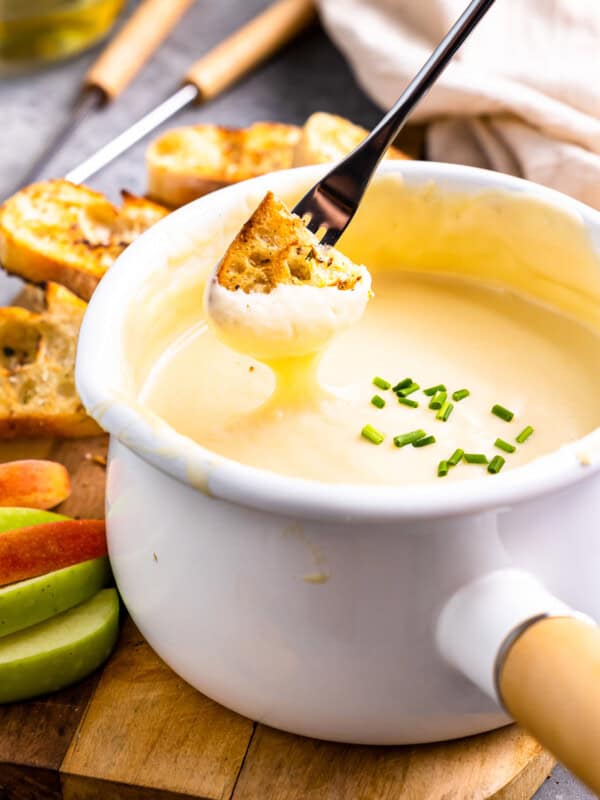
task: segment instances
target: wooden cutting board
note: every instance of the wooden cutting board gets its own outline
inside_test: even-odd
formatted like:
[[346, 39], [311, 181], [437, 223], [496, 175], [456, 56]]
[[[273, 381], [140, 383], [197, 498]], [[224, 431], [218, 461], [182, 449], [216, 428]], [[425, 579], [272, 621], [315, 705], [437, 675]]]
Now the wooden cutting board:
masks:
[[[524, 800], [531, 797], [552, 769], [555, 760], [516, 726], [458, 741], [412, 747], [367, 747], [321, 742], [279, 732], [226, 710], [185, 684], [151, 650], [130, 620], [125, 618], [118, 648], [101, 671], [78, 685], [43, 699], [0, 707], [0, 800], [41, 800], [45, 798], [72, 800], [173, 800], [375, 800]], [[105, 438], [98, 437], [78, 442], [41, 443], [0, 450], [0, 458], [47, 456], [63, 462], [71, 472], [74, 492], [59, 510], [74, 516], [103, 516]]]

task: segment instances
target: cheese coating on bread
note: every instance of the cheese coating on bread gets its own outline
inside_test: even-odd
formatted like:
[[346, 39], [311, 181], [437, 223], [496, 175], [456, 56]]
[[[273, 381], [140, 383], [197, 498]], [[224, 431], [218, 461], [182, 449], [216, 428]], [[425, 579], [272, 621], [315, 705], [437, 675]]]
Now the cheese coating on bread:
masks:
[[371, 280], [367, 268], [355, 264], [339, 251], [322, 245], [300, 218], [290, 212], [282, 201], [269, 192], [227, 250], [207, 288], [206, 301], [208, 319], [219, 337], [233, 348], [247, 353], [261, 360], [270, 360], [307, 355], [324, 348], [334, 335], [360, 319], [370, 296]]

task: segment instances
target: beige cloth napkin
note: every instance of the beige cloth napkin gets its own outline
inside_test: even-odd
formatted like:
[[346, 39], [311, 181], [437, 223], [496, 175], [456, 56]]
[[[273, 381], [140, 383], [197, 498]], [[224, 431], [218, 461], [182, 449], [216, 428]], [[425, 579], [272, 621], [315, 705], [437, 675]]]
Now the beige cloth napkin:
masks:
[[[518, 175], [560, 190], [600, 209], [600, 0], [498, 0], [413, 115], [413, 121], [433, 121], [428, 132], [428, 158], [487, 167]], [[467, 0], [318, 0], [324, 25], [351, 64], [360, 84], [381, 107], [388, 108], [467, 4]]]

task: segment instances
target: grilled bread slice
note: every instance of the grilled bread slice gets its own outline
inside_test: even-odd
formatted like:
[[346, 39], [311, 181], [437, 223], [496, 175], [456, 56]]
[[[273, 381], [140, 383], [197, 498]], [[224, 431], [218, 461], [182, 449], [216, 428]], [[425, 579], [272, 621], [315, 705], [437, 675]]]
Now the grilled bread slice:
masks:
[[230, 291], [235, 291], [268, 293], [280, 284], [307, 285], [318, 287], [333, 287], [344, 290], [351, 289], [364, 278], [364, 267], [359, 267], [337, 250], [321, 245], [318, 238], [307, 228], [299, 217], [292, 212], [270, 191], [230, 245], [217, 270], [216, 277], [219, 284]]
[[172, 130], [155, 140], [147, 150], [148, 195], [157, 201], [171, 207], [178, 207], [218, 188], [276, 170], [289, 168], [292, 164], [292, 152], [300, 134], [299, 128], [295, 126], [268, 122], [258, 122], [245, 129], [237, 129], [207, 125], [191, 126]]
[[267, 363], [293, 358], [311, 356], [325, 349], [333, 337], [359, 320], [364, 312], [370, 297], [371, 278], [366, 268], [355, 264], [339, 251], [321, 244], [319, 240], [285, 204], [269, 192], [231, 244], [207, 286], [205, 300], [209, 324], [217, 336], [230, 347]]
[[50, 282], [42, 295], [41, 310], [35, 311], [19, 307], [0, 307], [0, 439], [20, 437], [80, 437], [98, 434], [101, 430], [94, 421], [88, 417], [77, 395], [74, 380], [74, 368], [77, 338], [86, 304], [62, 286]]
[[78, 186], [61, 179], [33, 184], [16, 193], [0, 207], [0, 264], [8, 271], [34, 283], [56, 282], [66, 287], [85, 300], [89, 300], [97, 284], [120, 253], [141, 233], [168, 213], [163, 207], [124, 192], [122, 207], [116, 207], [106, 197], [84, 186]]
[[[339, 160], [350, 153], [368, 134], [367, 130], [354, 124], [345, 118], [324, 112], [316, 112], [309, 117], [302, 129], [300, 137], [294, 149], [292, 163], [296, 166], [334, 162]], [[409, 157], [397, 149], [391, 146], [385, 157], [389, 159], [406, 159]]]

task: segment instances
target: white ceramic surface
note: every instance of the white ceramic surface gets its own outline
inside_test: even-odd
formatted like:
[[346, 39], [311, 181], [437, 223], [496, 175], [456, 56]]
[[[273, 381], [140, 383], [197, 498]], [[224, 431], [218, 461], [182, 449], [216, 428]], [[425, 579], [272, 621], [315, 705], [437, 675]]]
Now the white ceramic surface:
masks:
[[[218, 457], [143, 412], [136, 400], [127, 355], [127, 320], [143, 289], [191, 241], [207, 241], [234, 209], [246, 208], [267, 189], [298, 196], [323, 170], [319, 167], [278, 173], [220, 191], [179, 210], [148, 231], [122, 255], [94, 295], [82, 329], [77, 368], [78, 389], [88, 409], [112, 434], [108, 471], [107, 514], [110, 555], [119, 588], [136, 623], [163, 659], [199, 690], [243, 714], [281, 728], [316, 737], [361, 743], [414, 743], [461, 736], [493, 728], [508, 721], [494, 700], [493, 667], [498, 648], [515, 625], [540, 613], [565, 612], [562, 602], [600, 619], [600, 594], [597, 589], [600, 448], [597, 433], [529, 464], [488, 479], [407, 487], [335, 486], [278, 476]], [[557, 194], [512, 178], [472, 169], [420, 162], [388, 162], [380, 171], [414, 185], [434, 181], [446, 189], [474, 192], [489, 188], [531, 194], [582, 219], [600, 250], [600, 214]], [[482, 604], [483, 613], [474, 615], [464, 597]], [[510, 608], [496, 604], [504, 585]], [[304, 580], [316, 572], [328, 578], [320, 584]], [[591, 463], [583, 467], [577, 456], [585, 448]]]

